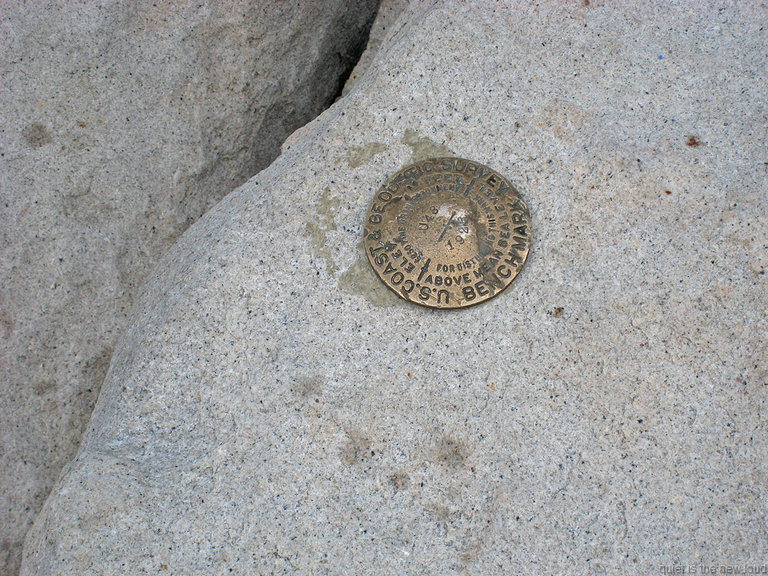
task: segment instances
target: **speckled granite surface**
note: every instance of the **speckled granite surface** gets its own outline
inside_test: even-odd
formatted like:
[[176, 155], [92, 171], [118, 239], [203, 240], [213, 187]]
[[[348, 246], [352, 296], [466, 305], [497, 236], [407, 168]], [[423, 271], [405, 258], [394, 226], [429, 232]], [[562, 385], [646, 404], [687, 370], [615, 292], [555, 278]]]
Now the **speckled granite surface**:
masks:
[[18, 574], [23, 538], [65, 464], [74, 457], [110, 362], [116, 339], [128, 323], [128, 310], [142, 281], [179, 235], [207, 209], [274, 159], [285, 136], [329, 106], [365, 41], [366, 28], [377, 7], [372, 0], [352, 3], [340, 0], [155, 2], [148, 0], [63, 1], [55, 2], [1, 2], [0, 16], [0, 575]]
[[[412, 6], [351, 94], [291, 138], [274, 165], [228, 196], [183, 236], [146, 283], [115, 357], [80, 452], [63, 475], [26, 541], [24, 574], [73, 574], [171, 571], [178, 574], [511, 574], [515, 573], [654, 574], [682, 565], [764, 565], [768, 548], [766, 517], [766, 332], [768, 328], [765, 63], [767, 9], [755, 3], [682, 5], [592, 2], [574, 4], [512, 5], [449, 3]], [[423, 309], [396, 299], [373, 275], [360, 248], [362, 220], [378, 184], [413, 158], [444, 149], [493, 167], [517, 184], [531, 209], [535, 237], [527, 264], [512, 286], [496, 299], [454, 313]]]

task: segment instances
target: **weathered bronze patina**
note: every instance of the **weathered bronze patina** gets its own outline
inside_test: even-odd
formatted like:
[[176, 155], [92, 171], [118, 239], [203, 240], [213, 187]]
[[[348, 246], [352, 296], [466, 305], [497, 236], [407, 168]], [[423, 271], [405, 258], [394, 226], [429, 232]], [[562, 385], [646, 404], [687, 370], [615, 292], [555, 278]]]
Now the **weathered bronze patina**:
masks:
[[459, 308], [474, 305], [494, 297], [510, 284], [519, 272], [529, 252], [531, 237], [530, 215], [527, 206], [511, 183], [497, 172], [481, 164], [460, 158], [443, 157], [422, 161], [404, 168], [387, 181], [377, 192], [365, 221], [364, 244], [369, 261], [383, 282], [405, 300], [432, 308]]

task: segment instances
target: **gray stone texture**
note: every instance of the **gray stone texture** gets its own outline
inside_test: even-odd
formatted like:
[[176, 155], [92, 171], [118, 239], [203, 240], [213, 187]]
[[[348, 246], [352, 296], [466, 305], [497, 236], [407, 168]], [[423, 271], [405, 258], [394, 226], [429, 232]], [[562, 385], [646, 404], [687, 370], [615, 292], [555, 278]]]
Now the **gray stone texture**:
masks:
[[[681, 565], [763, 566], [768, 555], [766, 426], [768, 303], [766, 43], [768, 8], [757, 3], [495, 3], [455, 1], [410, 6], [349, 95], [290, 138], [274, 164], [228, 196], [184, 234], [146, 281], [118, 347], [79, 453], [63, 474], [26, 540], [23, 574], [347, 574], [654, 574]], [[517, 184], [531, 209], [534, 239], [528, 263], [510, 288], [492, 301], [462, 311], [436, 311], [400, 301], [376, 279], [361, 250], [362, 221], [378, 185], [414, 158], [446, 150], [496, 168]]]
[[363, 46], [376, 6], [374, 1], [350, 3], [340, 0], [305, 2], [242, 1], [162, 2], [123, 0], [99, 2], [2, 2], [0, 12], [0, 322], [0, 574], [17, 573], [23, 536], [65, 463], [73, 457], [107, 369], [116, 337], [127, 324], [127, 311], [140, 284], [161, 255], [191, 223], [227, 193], [274, 160], [285, 137], [324, 109], [333, 99]]
[[411, 5], [411, 0], [380, 0], [376, 16], [370, 30], [366, 48], [343, 87], [342, 95], [345, 95], [351, 91], [370, 65], [382, 44], [398, 25], [399, 16]]

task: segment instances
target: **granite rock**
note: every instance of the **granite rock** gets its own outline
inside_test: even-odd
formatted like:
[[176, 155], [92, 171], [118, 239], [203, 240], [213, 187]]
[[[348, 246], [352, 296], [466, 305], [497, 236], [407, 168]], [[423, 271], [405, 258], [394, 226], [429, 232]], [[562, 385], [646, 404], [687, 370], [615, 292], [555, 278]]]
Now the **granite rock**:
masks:
[[375, 18], [371, 27], [365, 51], [361, 55], [345, 84], [342, 91], [342, 95], [348, 94], [367, 70], [381, 46], [399, 27], [398, 22], [400, 16], [410, 5], [410, 0], [380, 0]]
[[[768, 200], [766, 196], [766, 41], [768, 9], [755, 3], [492, 3], [458, 1], [411, 5], [352, 92], [289, 139], [275, 163], [219, 203], [180, 238], [146, 282], [118, 347], [79, 453], [64, 472], [26, 540], [23, 574], [109, 574], [165, 571], [182, 574], [654, 574], [689, 566], [762, 566], [766, 560], [766, 457]], [[402, 301], [380, 284], [361, 251], [362, 221], [378, 185], [414, 158], [447, 150], [488, 165], [512, 179], [532, 209], [533, 245], [526, 266], [508, 290], [477, 307], [450, 312], [421, 308]]]
[[62, 468], [74, 455], [109, 364], [116, 337], [126, 324], [128, 309], [142, 280], [164, 251], [203, 212], [274, 159], [284, 138], [331, 103], [363, 46], [376, 7], [374, 0], [352, 4], [339, 0], [304, 2], [241, 1], [152, 3], [128, 1], [31, 3], [4, 2], [0, 8], [0, 179], [2, 238], [0, 261], [0, 574], [17, 574], [23, 537]]

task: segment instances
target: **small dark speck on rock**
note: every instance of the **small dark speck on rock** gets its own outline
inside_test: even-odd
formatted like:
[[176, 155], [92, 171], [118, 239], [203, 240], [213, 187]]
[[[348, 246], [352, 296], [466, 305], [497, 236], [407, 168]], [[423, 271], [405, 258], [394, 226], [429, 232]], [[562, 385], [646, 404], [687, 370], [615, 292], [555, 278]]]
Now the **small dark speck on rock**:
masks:
[[687, 140], [686, 141], [686, 145], [690, 147], [697, 147], [701, 145], [701, 143], [697, 137], [695, 136], [688, 136]]

